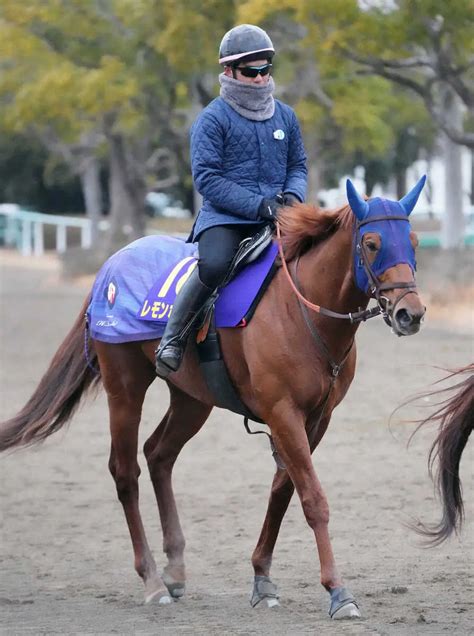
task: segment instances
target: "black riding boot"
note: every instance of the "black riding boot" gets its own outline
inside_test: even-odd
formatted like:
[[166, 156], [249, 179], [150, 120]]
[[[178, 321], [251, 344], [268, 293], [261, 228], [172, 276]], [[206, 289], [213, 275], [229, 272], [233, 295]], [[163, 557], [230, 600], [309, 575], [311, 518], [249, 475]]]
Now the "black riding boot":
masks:
[[170, 373], [178, 370], [183, 356], [188, 334], [182, 334], [183, 329], [193, 316], [202, 306], [214, 290], [209, 288], [201, 282], [197, 266], [193, 271], [176, 297], [172, 311], [159, 346], [155, 353], [156, 374], [165, 379]]

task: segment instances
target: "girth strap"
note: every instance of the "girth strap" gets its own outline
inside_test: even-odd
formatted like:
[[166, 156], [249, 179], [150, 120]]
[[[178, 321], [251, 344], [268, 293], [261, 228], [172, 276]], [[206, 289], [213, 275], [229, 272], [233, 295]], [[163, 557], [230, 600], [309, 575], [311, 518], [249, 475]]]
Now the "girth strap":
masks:
[[265, 434], [269, 438], [272, 455], [278, 468], [282, 470], [286, 469], [285, 465], [281, 459], [276, 448], [271, 435], [266, 431], [251, 431], [248, 422], [252, 420], [258, 423], [265, 424], [263, 420], [257, 416], [243, 403], [234, 386], [228, 373], [221, 351], [218, 334], [213, 320], [211, 318], [211, 324], [206, 339], [197, 344], [200, 366], [209, 389], [214, 397], [218, 406], [244, 416], [244, 425], [248, 434]]
[[202, 371], [209, 389], [215, 398], [217, 406], [227, 409], [260, 423], [264, 422], [249, 410], [238, 395], [228, 373], [221, 351], [218, 334], [216, 330], [213, 318], [206, 338], [203, 342], [197, 344], [197, 349], [200, 363], [200, 367]]

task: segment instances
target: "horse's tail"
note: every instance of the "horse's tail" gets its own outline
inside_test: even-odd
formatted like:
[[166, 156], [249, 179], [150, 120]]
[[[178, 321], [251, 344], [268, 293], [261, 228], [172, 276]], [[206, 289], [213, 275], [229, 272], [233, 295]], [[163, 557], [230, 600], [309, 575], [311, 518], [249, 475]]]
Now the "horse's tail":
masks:
[[[420, 524], [415, 528], [417, 532], [427, 538], [430, 545], [438, 545], [448, 538], [452, 533], [460, 530], [463, 521], [464, 513], [462, 494], [462, 488], [459, 472], [461, 457], [474, 424], [474, 363], [467, 366], [450, 372], [446, 379], [461, 375], [468, 375], [465, 379], [450, 387], [425, 394], [430, 396], [447, 393], [451, 396], [438, 403], [438, 409], [432, 414], [421, 421], [417, 429], [429, 422], [439, 421], [439, 432], [429, 452], [428, 462], [430, 474], [434, 480], [443, 505], [443, 514], [439, 523], [431, 526]], [[438, 458], [438, 466], [434, 477], [434, 466]]]
[[98, 383], [101, 374], [92, 368], [93, 364], [97, 368], [97, 357], [94, 351], [88, 351], [86, 360], [85, 346], [89, 349], [89, 338], [86, 328], [85, 313], [90, 299], [88, 296], [73, 326], [54, 356], [48, 368], [30, 399], [16, 416], [0, 424], [0, 451], [22, 446], [29, 446], [42, 441], [69, 421], [79, 405], [82, 396]]

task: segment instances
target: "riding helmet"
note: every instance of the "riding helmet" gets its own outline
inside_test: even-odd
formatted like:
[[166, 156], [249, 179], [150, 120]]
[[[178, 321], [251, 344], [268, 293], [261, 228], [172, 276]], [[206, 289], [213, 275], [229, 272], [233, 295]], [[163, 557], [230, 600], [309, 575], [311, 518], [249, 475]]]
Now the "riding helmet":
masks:
[[247, 24], [243, 24], [233, 28], [226, 33], [222, 39], [219, 50], [219, 64], [223, 64], [229, 66], [241, 61], [250, 61], [263, 58], [271, 60], [275, 52], [273, 44], [270, 38], [266, 32], [258, 26]]

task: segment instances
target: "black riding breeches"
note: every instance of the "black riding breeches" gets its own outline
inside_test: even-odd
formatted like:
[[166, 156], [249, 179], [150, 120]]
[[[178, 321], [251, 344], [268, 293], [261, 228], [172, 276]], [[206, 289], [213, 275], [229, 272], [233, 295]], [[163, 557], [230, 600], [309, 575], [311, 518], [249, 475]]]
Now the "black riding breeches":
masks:
[[199, 277], [202, 283], [212, 289], [217, 288], [224, 279], [228, 271], [240, 243], [243, 239], [255, 235], [262, 224], [237, 224], [235, 225], [229, 225], [215, 226], [203, 231], [200, 235], [198, 240], [199, 250]]

